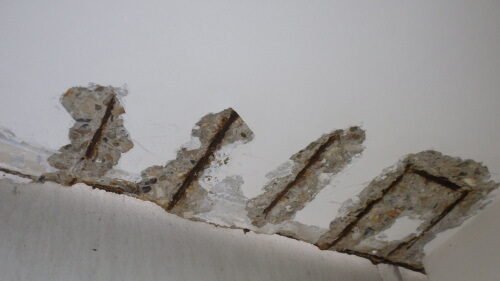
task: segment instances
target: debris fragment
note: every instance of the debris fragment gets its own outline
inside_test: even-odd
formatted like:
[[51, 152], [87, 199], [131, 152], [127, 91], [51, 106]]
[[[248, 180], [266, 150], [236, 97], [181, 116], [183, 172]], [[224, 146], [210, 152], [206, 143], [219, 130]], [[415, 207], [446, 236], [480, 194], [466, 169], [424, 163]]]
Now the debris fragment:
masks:
[[[350, 206], [347, 213], [336, 218], [330, 225], [330, 230], [321, 237], [317, 244], [320, 249], [329, 249], [367, 257], [376, 262], [394, 263], [418, 271], [423, 271], [422, 261], [424, 245], [440, 232], [459, 225], [477, 209], [482, 206], [481, 200], [498, 185], [489, 179], [489, 173], [486, 167], [475, 161], [449, 157], [434, 151], [424, 151], [407, 157], [393, 170], [375, 179], [363, 191], [357, 204]], [[399, 233], [387, 236], [398, 224], [412, 227], [399, 229]]]
[[267, 223], [275, 224], [289, 220], [310, 201], [328, 184], [331, 177], [341, 171], [354, 157], [362, 152], [363, 148], [362, 144], [365, 138], [365, 132], [358, 127], [352, 127], [346, 130], [338, 130], [322, 136], [302, 150], [292, 156], [288, 165], [279, 167], [275, 172], [275, 176], [264, 187], [264, 193], [250, 200], [247, 206], [248, 214], [254, 225], [261, 227]]
[[183, 147], [178, 151], [176, 159], [169, 162], [164, 167], [160, 166], [149, 167], [142, 172], [143, 178], [139, 184], [139, 197], [155, 202], [168, 211], [184, 216], [190, 216], [197, 212], [208, 211], [199, 205], [207, 195], [207, 191], [200, 184], [199, 180], [205, 169], [210, 166], [211, 162], [216, 161], [215, 153], [223, 147], [235, 143], [246, 143], [253, 139], [253, 133], [241, 118], [235, 110], [229, 108], [215, 114], [211, 113], [204, 116], [192, 130], [192, 141], [195, 140], [196, 145], [188, 145]]
[[76, 122], [70, 130], [69, 135], [71, 143], [60, 148], [59, 152], [49, 157], [48, 163], [61, 171], [54, 175], [46, 175], [51, 177], [63, 184], [71, 184], [80, 179], [94, 179], [103, 176], [117, 164], [121, 154], [130, 150], [134, 146], [123, 124], [123, 119], [119, 116], [125, 112], [119, 101], [117, 88], [98, 86], [89, 87], [72, 87], [62, 97], [60, 101]]

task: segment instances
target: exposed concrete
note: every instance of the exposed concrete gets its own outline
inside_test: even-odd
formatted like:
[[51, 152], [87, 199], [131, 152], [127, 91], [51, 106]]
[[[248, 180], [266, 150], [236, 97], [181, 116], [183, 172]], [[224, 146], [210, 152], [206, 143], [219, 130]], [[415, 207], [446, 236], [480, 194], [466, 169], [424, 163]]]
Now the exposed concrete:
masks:
[[211, 113], [204, 116], [193, 129], [191, 142], [183, 147], [178, 151], [176, 159], [169, 162], [164, 167], [158, 166], [149, 167], [142, 172], [143, 179], [139, 184], [139, 198], [155, 202], [170, 212], [183, 216], [191, 216], [196, 213], [208, 211], [209, 205], [203, 203], [208, 191], [201, 186], [199, 181], [204, 170], [210, 166], [212, 162], [222, 164], [229, 159], [217, 159], [216, 152], [225, 146], [232, 144], [243, 144], [253, 139], [253, 133], [237, 113], [231, 108], [215, 114]]
[[[14, 133], [4, 128], [0, 128], [0, 171], [7, 174], [39, 182], [50, 181], [61, 183], [81, 182], [99, 189], [103, 189], [115, 193], [135, 193], [137, 184], [135, 183], [137, 176], [120, 170], [115, 169], [109, 170], [103, 177], [79, 177], [76, 181], [64, 171], [60, 171], [49, 164], [48, 159], [55, 156], [57, 152], [32, 144], [26, 142], [16, 137]], [[66, 177], [64, 181], [61, 177]]]
[[[369, 185], [359, 196], [359, 202], [347, 208], [347, 213], [337, 218], [331, 223], [329, 231], [323, 235], [317, 244], [321, 249], [330, 249], [371, 258], [375, 263], [388, 262], [404, 266], [416, 270], [423, 271], [422, 259], [424, 245], [434, 238], [436, 234], [445, 230], [459, 225], [468, 217], [474, 214], [476, 210], [484, 206], [486, 195], [499, 185], [491, 180], [487, 168], [475, 161], [449, 157], [434, 151], [425, 151], [417, 154], [411, 154], [395, 167], [373, 181]], [[399, 220], [410, 218], [420, 222], [415, 231], [410, 231], [403, 234], [401, 239], [389, 240], [384, 235]]]
[[365, 132], [358, 127], [352, 127], [346, 130], [338, 130], [322, 136], [291, 157], [289, 161], [270, 174], [271, 179], [264, 188], [264, 193], [250, 200], [247, 206], [248, 214], [255, 226], [262, 226], [268, 223], [275, 224], [292, 219], [297, 211], [301, 210], [309, 202], [328, 184], [331, 177], [341, 171], [353, 158], [361, 153], [363, 149], [362, 144], [365, 138]]
[[[273, 225], [268, 224], [261, 228], [253, 226], [248, 216], [246, 208], [248, 200], [240, 190], [244, 179], [238, 175], [219, 175], [219, 170], [230, 161], [230, 154], [236, 147], [253, 139], [253, 133], [233, 109], [228, 109], [216, 114], [208, 114], [199, 121], [193, 129], [190, 142], [182, 146], [177, 159], [169, 162], [165, 167], [159, 166], [150, 167], [145, 170], [142, 177], [111, 168], [102, 176], [90, 175], [86, 173], [71, 173], [75, 169], [59, 170], [49, 165], [48, 160], [61, 159], [60, 154], [37, 147], [17, 139], [10, 131], [6, 130], [0, 139], [3, 148], [0, 152], [0, 160], [5, 160], [0, 167], [5, 176], [14, 178], [19, 181], [23, 179], [40, 182], [50, 181], [70, 185], [80, 182], [96, 188], [115, 193], [128, 195], [156, 203], [167, 211], [191, 220], [204, 222], [215, 226], [267, 234], [277, 234], [313, 244], [327, 229], [306, 225], [292, 221], [286, 221]], [[163, 188], [173, 186], [164, 183], [173, 180], [182, 186], [171, 197], [177, 196], [176, 203], [171, 205], [158, 196]], [[88, 88], [76, 88], [91, 91], [98, 87], [92, 86]], [[82, 97], [91, 100], [97, 98], [91, 95]], [[102, 99], [106, 92], [95, 93]], [[154, 193], [152, 186], [158, 188], [159, 193]], [[70, 167], [63, 162], [59, 168]], [[178, 178], [169, 177], [170, 172]], [[8, 163], [18, 165], [12, 168]], [[86, 166], [79, 166], [85, 172]], [[105, 119], [101, 114], [96, 117]], [[180, 182], [180, 177], [184, 177], [184, 181]], [[79, 103], [85, 105], [89, 101]]]
[[422, 272], [423, 247], [440, 232], [459, 225], [485, 204], [484, 197], [499, 184], [490, 180], [487, 168], [476, 162], [442, 155], [434, 151], [426, 151], [410, 155], [375, 180], [361, 193], [357, 202], [347, 201], [340, 216], [331, 223], [329, 230], [293, 221], [294, 215], [316, 196], [321, 189], [356, 156], [363, 151], [364, 131], [355, 127], [326, 134], [293, 156], [290, 160], [268, 175], [271, 181], [264, 187], [264, 193], [248, 201], [241, 189], [244, 179], [239, 175], [218, 174], [230, 160], [230, 154], [236, 147], [253, 140], [253, 133], [237, 113], [231, 108], [204, 116], [192, 130], [191, 140], [178, 151], [177, 158], [162, 166], [155, 166], [145, 169], [141, 176], [114, 169], [121, 155], [133, 146], [120, 116], [124, 111], [119, 102], [120, 89], [111, 87], [91, 86], [87, 88], [71, 88], [60, 100], [76, 121], [70, 132], [71, 144], [63, 147], [57, 153], [20, 141], [8, 130], [0, 130], [0, 170], [2, 176], [21, 182], [33, 181], [38, 182], [50, 181], [66, 185], [84, 183], [92, 187], [153, 202], [169, 212], [190, 220], [203, 222], [220, 227], [266, 234], [275, 234], [317, 245], [320, 249], [337, 251], [368, 258], [375, 263], [389, 263]]
[[71, 184], [77, 181], [83, 182], [87, 179], [95, 179], [103, 176], [117, 164], [121, 154], [130, 150], [134, 146], [123, 124], [123, 119], [119, 116], [125, 112], [119, 101], [120, 88], [96, 86], [86, 87], [75, 87], [68, 90], [61, 98], [61, 102], [65, 108], [76, 122], [70, 130], [69, 137], [71, 143], [60, 148], [59, 152], [48, 158], [48, 162], [60, 171], [57, 173], [45, 175], [45, 178], [50, 178], [63, 184]]

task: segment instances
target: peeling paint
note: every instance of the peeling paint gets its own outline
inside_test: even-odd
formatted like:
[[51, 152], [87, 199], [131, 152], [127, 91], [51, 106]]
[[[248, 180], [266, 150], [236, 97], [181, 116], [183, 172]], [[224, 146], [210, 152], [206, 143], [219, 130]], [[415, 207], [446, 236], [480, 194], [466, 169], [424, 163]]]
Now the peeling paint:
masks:
[[55, 152], [23, 141], [16, 137], [14, 133], [7, 129], [0, 127], [0, 166], [5, 169], [20, 172], [38, 177], [45, 173], [57, 171], [56, 169], [50, 166], [47, 159]]
[[245, 207], [248, 200], [244, 195], [241, 189], [243, 182], [243, 177], [237, 175], [233, 176], [229, 176], [225, 178], [212, 187], [204, 201], [201, 205], [205, 206], [209, 205], [210, 207], [208, 211], [196, 214], [195, 218], [204, 221], [221, 226], [230, 227], [239, 227], [245, 229], [249, 227], [250, 222], [246, 215]]

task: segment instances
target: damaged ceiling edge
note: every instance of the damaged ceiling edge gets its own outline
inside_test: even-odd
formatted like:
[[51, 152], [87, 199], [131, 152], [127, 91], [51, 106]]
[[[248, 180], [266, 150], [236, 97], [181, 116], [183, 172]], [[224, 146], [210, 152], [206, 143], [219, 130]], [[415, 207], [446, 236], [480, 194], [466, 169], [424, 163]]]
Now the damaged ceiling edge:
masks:
[[[0, 171], [34, 181], [51, 181], [65, 185], [72, 185], [78, 182], [103, 190], [127, 195], [156, 203], [166, 211], [187, 219], [204, 222], [219, 227], [232, 228], [266, 234], [276, 234], [313, 244], [324, 250], [332, 250], [367, 258], [376, 263], [387, 263], [422, 272], [423, 247], [440, 232], [459, 225], [484, 205], [486, 196], [499, 185], [490, 180], [487, 168], [475, 161], [449, 157], [434, 151], [426, 151], [409, 155], [390, 169], [386, 169], [362, 191], [357, 202], [346, 207], [345, 212], [334, 218], [328, 230], [293, 221], [294, 216], [326, 186], [331, 179], [362, 153], [366, 133], [358, 127], [334, 131], [321, 137], [293, 156], [269, 175], [269, 182], [264, 186], [262, 194], [248, 200], [240, 189], [244, 179], [238, 175], [228, 175], [220, 181], [211, 180], [214, 171], [221, 170], [230, 160], [230, 152], [254, 139], [254, 134], [240, 116], [231, 108], [203, 116], [192, 130], [191, 142], [180, 149], [176, 158], [161, 166], [154, 166], [144, 169], [140, 176], [114, 169], [121, 155], [132, 148], [133, 144], [120, 116], [125, 112], [119, 100], [124, 91], [118, 88], [92, 85], [71, 88], [61, 97], [61, 102], [76, 122], [69, 132], [70, 143], [56, 152], [34, 146], [18, 139], [7, 129], [0, 130]], [[392, 227], [410, 223], [414, 229], [402, 237], [394, 236]]]

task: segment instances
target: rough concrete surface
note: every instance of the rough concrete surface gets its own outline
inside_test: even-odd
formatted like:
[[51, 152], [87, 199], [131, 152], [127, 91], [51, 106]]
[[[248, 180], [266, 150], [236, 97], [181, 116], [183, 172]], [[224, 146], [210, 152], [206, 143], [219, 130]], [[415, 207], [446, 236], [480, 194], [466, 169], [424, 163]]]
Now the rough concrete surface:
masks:
[[149, 167], [142, 172], [143, 179], [139, 184], [139, 197], [155, 202], [167, 210], [184, 216], [184, 212], [190, 214], [206, 211], [209, 206], [200, 206], [209, 191], [204, 189], [199, 182], [204, 170], [210, 166], [213, 161], [222, 165], [230, 159], [217, 159], [216, 152], [225, 146], [236, 143], [243, 144], [253, 139], [253, 133], [237, 113], [231, 108], [215, 114], [208, 114], [201, 119], [192, 130], [192, 138], [191, 142], [197, 144], [196, 146], [190, 145], [183, 147], [178, 151], [176, 159], [168, 162], [165, 167], [157, 166]]
[[[375, 262], [388, 262], [404, 266], [416, 270], [424, 271], [422, 263], [424, 245], [438, 233], [457, 226], [483, 206], [486, 195], [499, 185], [491, 180], [486, 167], [474, 161], [450, 157], [434, 151], [425, 151], [415, 154], [411, 154], [395, 167], [370, 183], [360, 195], [357, 203], [348, 207], [346, 213], [332, 221], [329, 231], [323, 235], [317, 244], [322, 249], [330, 249], [371, 258]], [[417, 222], [414, 229], [402, 229], [407, 232], [393, 240], [387, 239], [387, 232], [399, 220], [413, 220]]]
[[75, 121], [69, 132], [69, 138], [71, 143], [60, 148], [59, 152], [48, 158], [49, 164], [60, 170], [59, 173], [46, 175], [46, 177], [51, 177], [60, 182], [66, 184], [85, 179], [94, 179], [103, 176], [117, 164], [121, 154], [130, 150], [134, 146], [123, 124], [123, 119], [119, 116], [126, 112], [119, 101], [119, 88], [97, 86], [71, 88], [62, 96], [61, 101], [64, 107], [70, 114]]
[[268, 223], [275, 224], [292, 219], [296, 212], [300, 210], [318, 194], [320, 190], [328, 184], [331, 177], [341, 171], [353, 158], [361, 153], [363, 149], [362, 144], [365, 138], [365, 132], [358, 127], [352, 127], [346, 130], [338, 130], [322, 136], [291, 157], [289, 161], [270, 174], [271, 179], [264, 188], [264, 193], [250, 200], [247, 206], [248, 213], [254, 225], [262, 226]]

